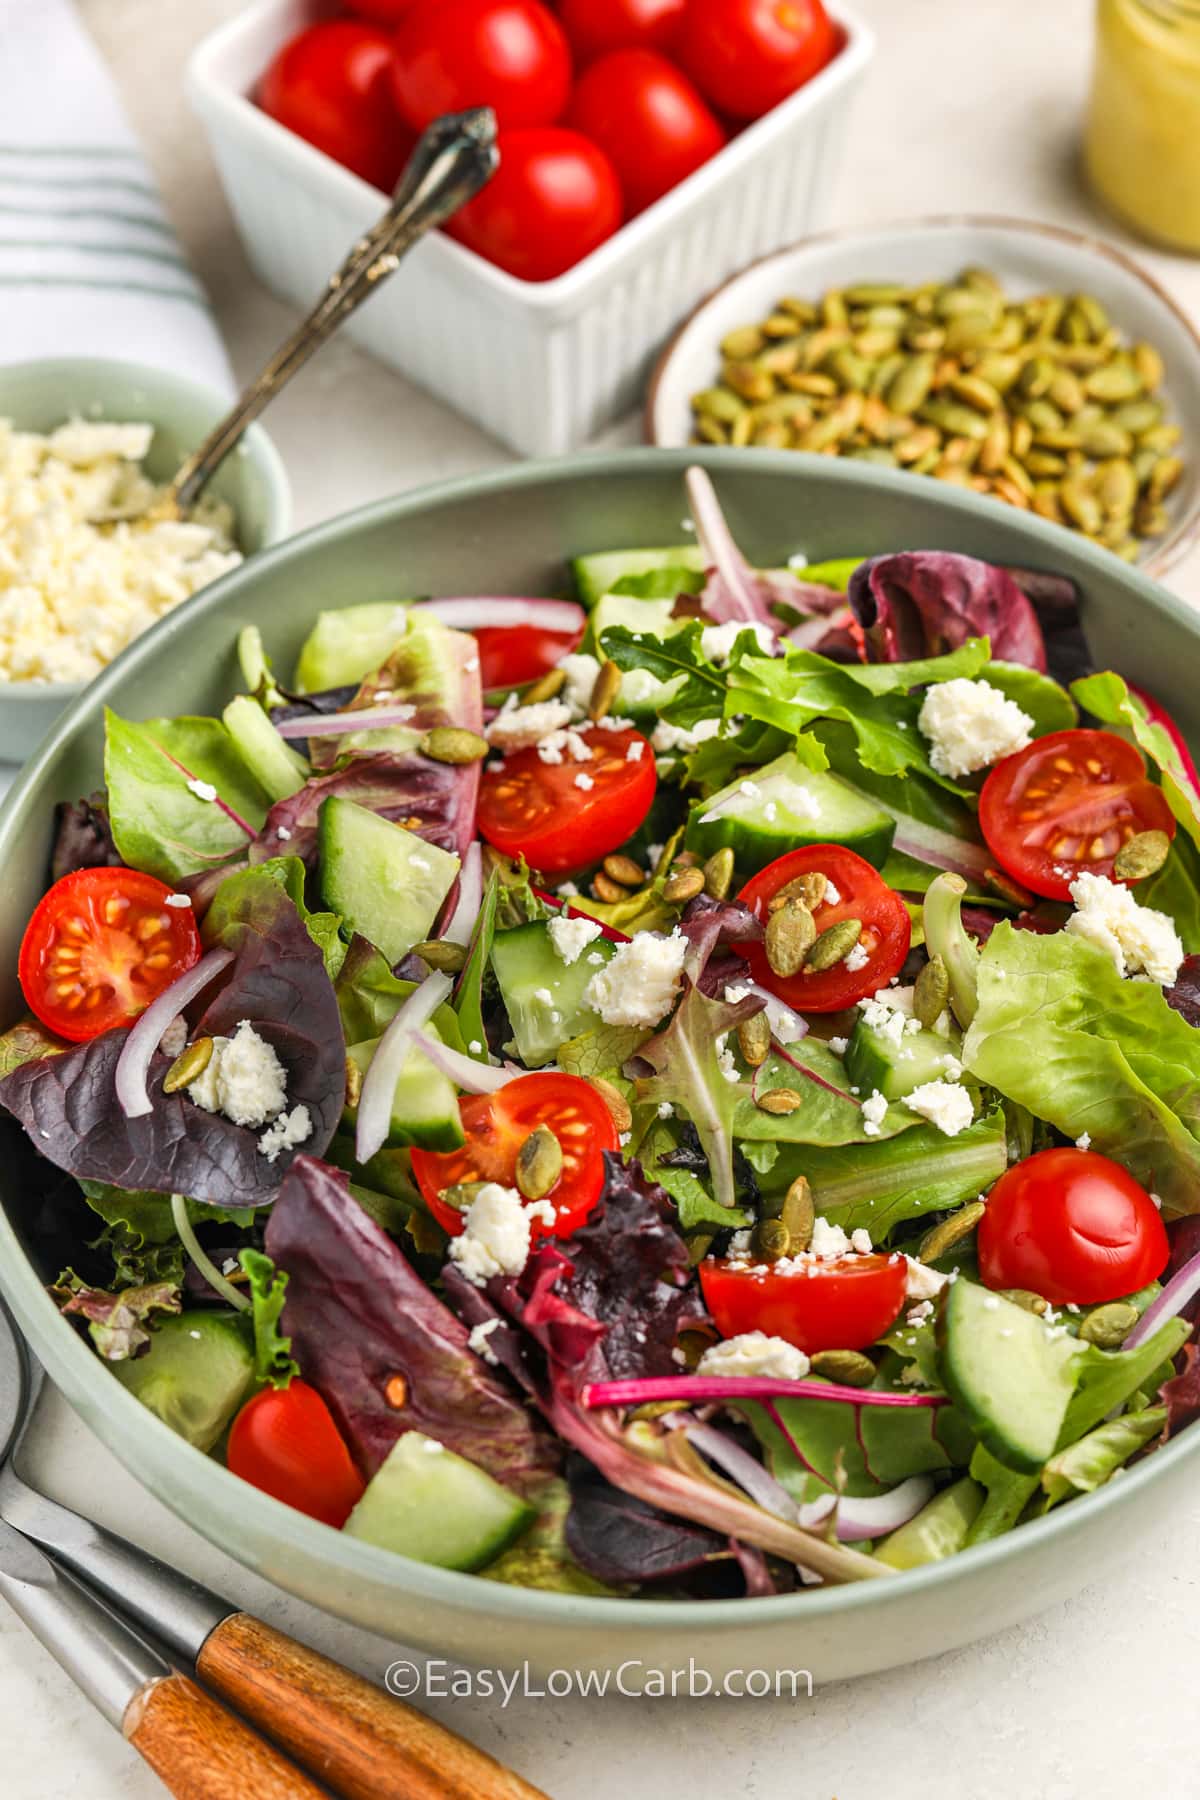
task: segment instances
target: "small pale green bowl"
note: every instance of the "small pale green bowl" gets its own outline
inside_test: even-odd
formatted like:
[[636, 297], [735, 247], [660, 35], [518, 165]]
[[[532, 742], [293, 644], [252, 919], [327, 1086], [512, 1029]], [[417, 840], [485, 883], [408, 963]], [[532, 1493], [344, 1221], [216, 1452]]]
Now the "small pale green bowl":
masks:
[[[47, 432], [69, 419], [153, 423], [156, 432], [145, 464], [150, 476], [165, 482], [229, 409], [230, 400], [213, 389], [153, 367], [125, 361], [82, 357], [38, 360], [0, 368], [0, 419], [11, 420], [18, 429]], [[246, 557], [281, 540], [290, 531], [291, 492], [280, 456], [264, 430], [254, 425], [214, 478], [210, 489], [234, 510], [238, 545]], [[83, 691], [84, 683], [0, 682], [0, 761], [24, 762], [65, 708]]]
[[[312, 530], [239, 569], [152, 628], [80, 697], [17, 781], [0, 815], [0, 1023], [22, 1010], [15, 969], [22, 931], [45, 884], [55, 802], [89, 792], [103, 780], [104, 706], [131, 717], [218, 711], [237, 686], [235, 634], [255, 622], [281, 674], [288, 672], [318, 609], [419, 593], [555, 593], [570, 554], [680, 541], [685, 466], [700, 462], [711, 472], [736, 539], [755, 564], [773, 566], [801, 547], [811, 558], [932, 547], [1068, 574], [1081, 586], [1084, 622], [1095, 657], [1159, 696], [1195, 742], [1200, 733], [1200, 619], [1174, 597], [1108, 553], [1047, 523], [964, 491], [858, 463], [784, 452], [709, 450], [626, 451], [518, 466], [374, 505]], [[778, 1597], [689, 1603], [537, 1592], [417, 1563], [341, 1534], [252, 1488], [178, 1438], [119, 1384], [49, 1299], [44, 1286], [76, 1253], [90, 1219], [10, 1118], [0, 1117], [0, 1286], [54, 1381], [92, 1429], [160, 1501], [246, 1566], [344, 1620], [460, 1660], [588, 1670], [688, 1669], [689, 1657], [716, 1679], [734, 1670], [809, 1670], [818, 1684], [924, 1658], [1005, 1627], [1101, 1578], [1135, 1543], [1190, 1504], [1200, 1472], [1200, 1425], [1194, 1425], [1107, 1486], [995, 1540], [928, 1567], [840, 1588], [807, 1589]]]

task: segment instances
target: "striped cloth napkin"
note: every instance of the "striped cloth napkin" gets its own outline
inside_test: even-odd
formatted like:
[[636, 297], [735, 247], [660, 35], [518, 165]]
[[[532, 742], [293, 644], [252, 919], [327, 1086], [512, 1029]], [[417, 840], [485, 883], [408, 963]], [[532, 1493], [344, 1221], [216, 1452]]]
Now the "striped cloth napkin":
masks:
[[165, 368], [233, 394], [232, 373], [205, 295], [181, 251], [104, 64], [69, 0], [0, 0], [0, 363], [22, 362], [45, 356], [94, 355], [134, 360]]

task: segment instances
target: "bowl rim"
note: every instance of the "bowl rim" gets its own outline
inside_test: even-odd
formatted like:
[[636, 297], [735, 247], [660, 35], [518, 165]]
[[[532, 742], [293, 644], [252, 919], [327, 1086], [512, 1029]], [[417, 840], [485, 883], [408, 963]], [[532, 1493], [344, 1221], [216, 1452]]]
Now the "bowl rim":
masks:
[[[577, 310], [617, 268], [636, 260], [654, 235], [670, 226], [683, 208], [703, 205], [714, 190], [754, 160], [762, 149], [800, 123], [862, 74], [875, 53], [876, 34], [847, 0], [829, 0], [829, 14], [845, 35], [834, 57], [816, 74], [760, 118], [746, 123], [717, 153], [640, 214], [623, 221], [613, 235], [560, 275], [539, 282], [512, 275], [442, 232], [431, 234], [424, 248], [513, 308], [540, 313]], [[287, 0], [258, 0], [211, 31], [194, 49], [187, 65], [187, 86], [202, 110], [211, 104], [293, 161], [293, 167], [323, 181], [330, 193], [370, 194], [377, 206], [388, 198], [382, 191], [265, 113], [250, 94], [228, 84], [218, 67], [224, 52]]]
[[[5, 382], [14, 378], [85, 380], [99, 368], [119, 379], [145, 385], [148, 389], [169, 390], [184, 401], [211, 406], [215, 424], [233, 403], [214, 386], [156, 365], [119, 357], [75, 355], [34, 358], [0, 366], [0, 419], [5, 416]], [[267, 516], [262, 551], [285, 541], [291, 529], [293, 502], [291, 485], [281, 453], [264, 427], [257, 422], [251, 424], [229, 456], [247, 455], [259, 466], [264, 478]], [[0, 705], [43, 702], [64, 705], [81, 694], [90, 683], [29, 683], [0, 681]], [[262, 552], [245, 553], [244, 562]], [[106, 670], [127, 653], [122, 650]], [[180, 603], [187, 608], [197, 595]]]
[[[488, 1616], [513, 1625], [567, 1625], [604, 1632], [644, 1627], [674, 1639], [768, 1624], [794, 1628], [871, 1608], [901, 1605], [932, 1590], [948, 1590], [1023, 1553], [1061, 1540], [1106, 1511], [1121, 1510], [1200, 1450], [1200, 1427], [1182, 1432], [1121, 1477], [993, 1540], [890, 1578], [746, 1599], [687, 1601], [568, 1594], [514, 1586], [418, 1562], [343, 1535], [263, 1494], [178, 1437], [118, 1383], [54, 1305], [20, 1243], [6, 1208], [0, 1204], [0, 1288], [55, 1384], [135, 1478], [158, 1493], [156, 1465], [178, 1459], [194, 1472], [182, 1485], [211, 1482], [220, 1506], [216, 1524], [210, 1507], [189, 1514], [176, 1499], [165, 1501], [174, 1514], [236, 1560], [250, 1561], [222, 1529], [227, 1517], [247, 1520], [260, 1537], [293, 1547], [314, 1564], [368, 1581], [381, 1592], [429, 1601], [459, 1615]], [[571, 482], [673, 466], [680, 475], [693, 462], [715, 473], [760, 470], [803, 480], [812, 467], [791, 452], [727, 447], [639, 447], [524, 462], [436, 483], [342, 513], [264, 551], [200, 592], [190, 614], [193, 619], [269, 568], [289, 564], [317, 545], [343, 542], [365, 526], [402, 520], [411, 513], [540, 483]], [[189, 627], [181, 607], [152, 626], [74, 701], [20, 773], [0, 808], [0, 862], [10, 837], [20, 831], [52, 761], [78, 728], [84, 708], [98, 711], [140, 659]], [[1071, 540], [1072, 556], [1101, 575], [1129, 583], [1140, 601], [1169, 616], [1200, 641], [1200, 616], [1136, 568], [1118, 564], [1106, 551], [1081, 538]], [[822, 478], [869, 495], [875, 489], [911, 492], [905, 473], [838, 459], [823, 459]], [[940, 485], [930, 496], [953, 515], [994, 518], [982, 495]], [[1061, 531], [1043, 519], [1023, 515], [1010, 521], [1051, 558], [1063, 548]]]
[[[919, 216], [818, 232], [750, 262], [706, 293], [681, 321], [654, 361], [641, 411], [642, 442], [657, 448], [676, 448], [660, 441], [657, 414], [660, 392], [685, 335], [707, 309], [744, 278], [774, 263], [784, 263], [809, 251], [861, 241], [865, 243], [906, 232], [989, 230], [1056, 241], [1075, 251], [1097, 256], [1136, 278], [1173, 317], [1193, 345], [1200, 385], [1200, 327], [1157, 277], [1138, 258], [1104, 236], [1052, 222], [1003, 214], [955, 212]], [[1200, 541], [1200, 492], [1194, 505], [1135, 567], [1155, 579], [1163, 578]], [[990, 505], [1007, 504], [979, 495]], [[1054, 526], [1056, 532], [1069, 528]]]

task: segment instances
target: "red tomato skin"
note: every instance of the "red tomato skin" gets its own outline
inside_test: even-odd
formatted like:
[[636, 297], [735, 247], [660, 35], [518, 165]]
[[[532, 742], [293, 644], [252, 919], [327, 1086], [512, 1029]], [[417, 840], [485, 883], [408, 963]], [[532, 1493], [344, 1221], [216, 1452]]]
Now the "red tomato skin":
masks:
[[398, 179], [416, 140], [395, 111], [390, 85], [393, 50], [389, 34], [375, 26], [349, 19], [332, 19], [303, 30], [283, 47], [261, 78], [256, 98], [265, 113], [376, 187], [389, 192]]
[[1040, 1294], [1054, 1305], [1103, 1303], [1132, 1293], [1161, 1276], [1170, 1255], [1165, 1225], [1149, 1195], [1122, 1166], [1097, 1152], [1060, 1147], [1038, 1152], [1006, 1171], [991, 1189], [977, 1235], [980, 1274], [986, 1286], [995, 1289], [1020, 1288]]
[[249, 1400], [237, 1414], [228, 1436], [227, 1465], [231, 1471], [262, 1491], [308, 1515], [340, 1530], [366, 1487], [320, 1393], [298, 1377], [285, 1389], [265, 1388]]
[[[165, 906], [173, 890], [153, 877], [134, 870], [108, 867], [79, 869], [59, 879], [40, 900], [26, 927], [19, 954], [18, 978], [28, 1006], [47, 1028], [72, 1042], [85, 1042], [116, 1026], [129, 1024], [154, 998], [200, 959], [202, 947], [193, 909]], [[132, 1007], [101, 1004], [96, 1008], [76, 1011], [55, 1000], [51, 991], [56, 957], [75, 946], [63, 945], [60, 928], [68, 918], [82, 918], [95, 926], [98, 909], [111, 897], [126, 897], [146, 912], [160, 910], [174, 953], [172, 961], [152, 981], [138, 977], [144, 991]]]
[[[593, 726], [579, 733], [594, 751], [591, 763], [543, 764], [536, 746], [508, 754], [501, 765], [490, 765], [482, 776], [478, 806], [479, 834], [508, 856], [524, 855], [530, 867], [548, 878], [562, 876], [596, 861], [628, 840], [645, 818], [653, 802], [657, 784], [653, 752], [647, 740], [631, 729], [612, 733]], [[582, 771], [595, 784], [591, 790], [578, 788], [577, 778]], [[629, 747], [640, 742], [643, 747], [638, 758], [628, 760]]]
[[[496, 1093], [461, 1098], [459, 1107], [467, 1143], [457, 1151], [433, 1152], [415, 1148], [411, 1153], [413, 1174], [431, 1214], [452, 1238], [465, 1230], [464, 1214], [441, 1198], [441, 1190], [454, 1184], [483, 1178], [514, 1186], [517, 1151], [531, 1129], [545, 1122], [556, 1132], [564, 1152], [564, 1174], [546, 1196], [557, 1212], [553, 1225], [535, 1217], [531, 1225], [532, 1242], [548, 1236], [567, 1237], [585, 1221], [603, 1190], [605, 1169], [601, 1153], [618, 1149], [617, 1131], [607, 1105], [591, 1085], [571, 1075], [536, 1073], [519, 1077]], [[570, 1112], [573, 1132], [564, 1128], [564, 1117]]]
[[538, 0], [443, 0], [410, 8], [396, 32], [392, 81], [396, 104], [402, 117], [418, 133], [440, 115], [483, 105], [492, 107], [502, 131], [553, 124], [565, 110], [571, 86], [571, 59], [567, 39], [556, 17]]
[[355, 16], [363, 18], [380, 25], [394, 26], [414, 5], [424, 3], [424, 0], [349, 0], [347, 10]]
[[739, 120], [755, 120], [783, 101], [827, 64], [839, 49], [840, 37], [819, 0], [688, 0], [680, 44], [680, 62], [704, 95], [717, 110]]
[[785, 854], [754, 875], [742, 890], [738, 898], [765, 922], [769, 898], [781, 887], [801, 875], [818, 871], [826, 874], [839, 892], [837, 905], [821, 903], [813, 916], [820, 932], [844, 918], [857, 917], [864, 923], [861, 939], [870, 952], [868, 962], [856, 972], [847, 968], [844, 961], [821, 973], [781, 977], [771, 969], [761, 944], [733, 947], [747, 959], [752, 977], [796, 1011], [814, 1013], [838, 1012], [889, 983], [902, 969], [911, 941], [911, 920], [903, 901], [883, 883], [877, 871], [856, 853], [838, 845], [809, 845]]
[[750, 1267], [710, 1258], [698, 1264], [705, 1304], [724, 1339], [757, 1330], [781, 1338], [808, 1354], [835, 1348], [865, 1349], [892, 1326], [904, 1306], [907, 1270], [903, 1256], [879, 1253], [816, 1261], [799, 1273], [755, 1275]]
[[578, 69], [611, 52], [631, 48], [645, 48], [670, 53], [679, 33], [688, 0], [561, 0], [559, 12]]
[[617, 51], [594, 62], [576, 84], [567, 121], [600, 146], [610, 158], [617, 173], [629, 215], [639, 213], [679, 183], [723, 148], [727, 140], [725, 131], [688, 78], [655, 50], [635, 48]]
[[516, 278], [535, 283], [555, 279], [595, 250], [621, 226], [624, 206], [617, 174], [605, 153], [580, 133], [558, 126], [500, 132], [500, 168], [481, 192], [449, 220], [445, 228], [452, 237]]
[[479, 628], [474, 632], [481, 664], [481, 683], [484, 689], [516, 687], [532, 681], [556, 666], [564, 656], [572, 653], [581, 641], [585, 627], [570, 632], [552, 631], [528, 624]]
[[[1002, 759], [989, 772], [980, 794], [979, 825], [991, 852], [1008, 872], [1039, 896], [1069, 901], [1071, 884], [1084, 870], [1111, 878], [1114, 858], [1122, 842], [1140, 830], [1160, 829], [1173, 839], [1177, 824], [1161, 789], [1148, 779], [1140, 750], [1123, 738], [1108, 731], [1073, 728], [1036, 738], [1028, 747]], [[1052, 779], [1095, 789], [1095, 808], [1103, 808], [1106, 794], [1115, 794], [1113, 823], [1106, 828], [1110, 842], [1105, 854], [1079, 859], [1065, 851], [1056, 852], [1038, 839], [1053, 832], [1054, 806], [1039, 809], [1036, 795], [1029, 803], [1037, 815], [1022, 823], [1019, 817], [1026, 793], [1036, 785], [1041, 770], [1048, 770]], [[1093, 835], [1105, 835], [1105, 822], [1086, 823], [1076, 802], [1068, 836], [1081, 847]], [[1102, 763], [1110, 780], [1094, 780], [1087, 766], [1089, 761]], [[1063, 761], [1075, 765], [1075, 777], [1060, 768]]]

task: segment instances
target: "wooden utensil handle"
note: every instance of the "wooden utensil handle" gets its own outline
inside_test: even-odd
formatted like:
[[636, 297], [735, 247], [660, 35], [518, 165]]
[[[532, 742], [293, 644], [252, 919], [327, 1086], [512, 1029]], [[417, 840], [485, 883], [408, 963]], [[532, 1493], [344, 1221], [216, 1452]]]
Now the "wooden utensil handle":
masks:
[[240, 1612], [218, 1625], [205, 1643], [197, 1663], [198, 1673], [209, 1686], [347, 1800], [547, 1800], [546, 1796], [490, 1756], [385, 1691], [249, 1615]]
[[130, 1701], [123, 1723], [124, 1735], [179, 1800], [275, 1800], [327, 1800], [327, 1796], [278, 1750], [229, 1713], [185, 1675], [174, 1674], [147, 1683]]

